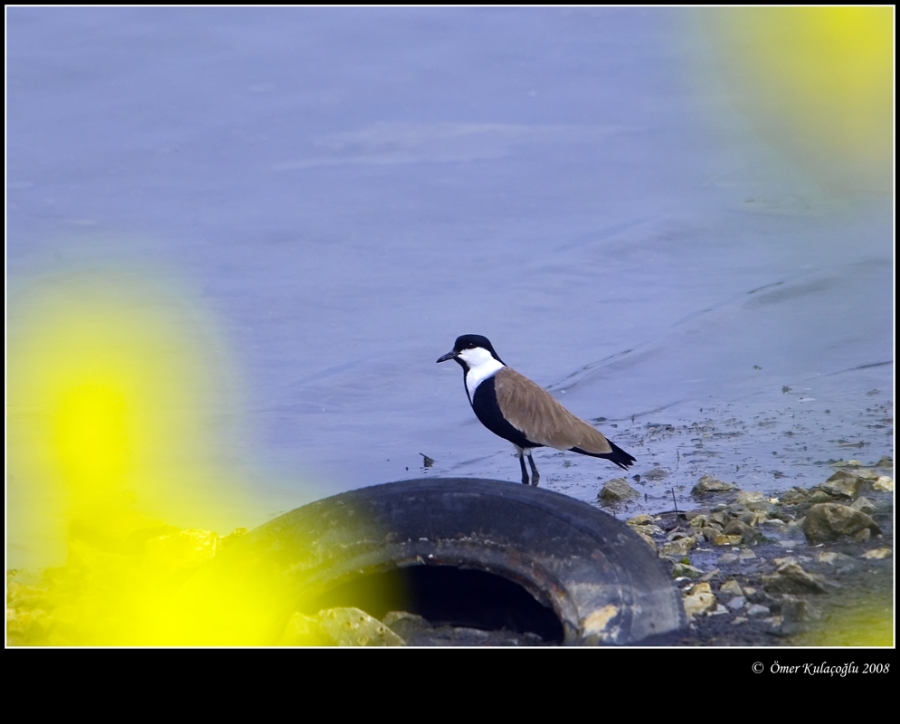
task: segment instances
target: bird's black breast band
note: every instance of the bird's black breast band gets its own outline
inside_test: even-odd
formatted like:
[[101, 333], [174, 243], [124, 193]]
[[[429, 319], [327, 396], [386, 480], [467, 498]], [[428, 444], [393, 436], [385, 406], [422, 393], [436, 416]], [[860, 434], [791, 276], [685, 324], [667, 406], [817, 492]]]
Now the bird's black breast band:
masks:
[[494, 433], [521, 448], [527, 448], [542, 447], [542, 445], [529, 441], [523, 432], [517, 429], [504, 418], [497, 399], [495, 385], [495, 376], [491, 376], [480, 383], [476, 389], [471, 401], [474, 412], [482, 424]]

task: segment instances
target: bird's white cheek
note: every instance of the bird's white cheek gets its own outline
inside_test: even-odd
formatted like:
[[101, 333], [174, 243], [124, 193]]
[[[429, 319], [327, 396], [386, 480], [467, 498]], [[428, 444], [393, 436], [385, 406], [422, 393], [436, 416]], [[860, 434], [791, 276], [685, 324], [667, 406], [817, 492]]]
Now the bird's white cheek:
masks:
[[470, 368], [475, 368], [485, 364], [496, 361], [486, 349], [479, 348], [461, 350], [458, 355]]

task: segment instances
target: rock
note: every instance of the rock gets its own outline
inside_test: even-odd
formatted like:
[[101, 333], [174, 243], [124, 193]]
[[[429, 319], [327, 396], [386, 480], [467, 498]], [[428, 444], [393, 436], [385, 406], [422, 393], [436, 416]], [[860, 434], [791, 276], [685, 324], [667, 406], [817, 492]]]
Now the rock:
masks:
[[391, 629], [358, 608], [334, 608], [321, 611], [315, 616], [310, 616], [297, 612], [290, 618], [278, 642], [282, 646], [404, 646], [406, 641]]
[[54, 622], [47, 612], [39, 608], [27, 609], [8, 607], [6, 615], [7, 631], [7, 644], [13, 646], [30, 646], [45, 643], [48, 631]]
[[686, 577], [694, 579], [699, 578], [704, 575], [702, 570], [690, 565], [680, 562], [678, 562], [673, 565], [673, 577], [678, 578]]
[[740, 491], [736, 497], [736, 503], [749, 507], [750, 504], [761, 503], [768, 504], [768, 501], [762, 493], [749, 491]]
[[762, 493], [756, 492], [741, 491], [737, 495], [736, 502], [752, 512], [759, 514], [766, 514], [774, 511], [775, 507]]
[[386, 614], [382, 620], [382, 623], [393, 631], [399, 636], [404, 639], [410, 639], [419, 634], [430, 631], [433, 627], [424, 617], [404, 611], [391, 611]]
[[683, 597], [683, 601], [686, 614], [691, 617], [712, 611], [717, 607], [717, 602], [715, 597], [708, 582], [702, 582], [691, 586]]
[[825, 593], [824, 579], [820, 576], [806, 572], [801, 566], [791, 558], [779, 565], [774, 574], [762, 576], [763, 584], [766, 591], [770, 593], [788, 593], [792, 594], [809, 593]]
[[765, 520], [760, 520], [757, 525], [767, 525], [777, 529], [784, 529], [788, 524], [783, 520], [779, 518], [768, 518]]
[[653, 535], [660, 536], [664, 534], [664, 530], [655, 524], [654, 517], [647, 515], [640, 515], [627, 520], [626, 524], [636, 533], [655, 551], [657, 550], [657, 545]]
[[649, 515], [639, 515], [627, 520], [626, 524], [630, 526], [636, 532], [643, 536], [663, 535], [663, 529], [656, 525], [653, 517]]
[[888, 469], [893, 467], [893, 461], [891, 456], [883, 456], [875, 465], [875, 467], [883, 468]]
[[808, 490], [795, 486], [782, 495], [781, 502], [786, 505], [798, 505], [807, 501], [810, 494]]
[[691, 493], [695, 495], [730, 491], [739, 489], [736, 485], [719, 480], [708, 475], [704, 475], [692, 489]]
[[703, 528], [708, 526], [709, 516], [701, 514], [689, 519], [689, 523], [691, 527], [696, 530], [702, 530]]
[[878, 491], [893, 492], [894, 490], [894, 480], [888, 476], [879, 476], [873, 484], [873, 488]]
[[779, 603], [778, 609], [782, 620], [781, 625], [781, 632], [785, 634], [795, 632], [799, 630], [799, 624], [808, 621], [811, 617], [811, 611], [810, 606], [807, 600], [790, 595], [785, 595]]
[[749, 616], [753, 616], [768, 615], [770, 612], [768, 607], [764, 605], [760, 604], [753, 604], [747, 609], [745, 613]]
[[730, 579], [721, 585], [720, 590], [723, 593], [743, 597], [744, 592], [738, 582], [734, 579]]
[[334, 645], [334, 641], [322, 627], [321, 622], [317, 616], [309, 616], [295, 612], [289, 620], [281, 636], [275, 645], [282, 646], [319, 646]]
[[871, 515], [875, 511], [875, 506], [871, 501], [864, 497], [860, 497], [852, 503], [850, 507], [855, 510]]
[[818, 487], [811, 490], [807, 501], [814, 504], [830, 502], [834, 498], [827, 492]]
[[147, 540], [144, 549], [145, 556], [144, 563], [146, 567], [161, 571], [165, 570], [173, 572], [178, 569], [195, 567], [213, 558], [216, 554], [219, 537], [215, 532], [202, 529], [177, 530]]
[[405, 641], [393, 631], [366, 613], [357, 608], [334, 608], [321, 611], [315, 616], [308, 616], [296, 612], [289, 621], [278, 643], [282, 646], [386, 646], [405, 645]]
[[782, 558], [775, 558], [773, 561], [777, 567], [785, 565], [794, 564], [798, 564], [797, 558], [790, 556]]
[[853, 471], [853, 474], [862, 480], [867, 481], [874, 481], [879, 477], [879, 473], [875, 470], [870, 468], [860, 468]]
[[628, 484], [625, 478], [617, 478], [608, 481], [604, 484], [598, 495], [599, 499], [606, 502], [620, 502], [635, 497], [639, 497], [640, 493]]
[[743, 521], [738, 519], [734, 519], [725, 527], [724, 532], [727, 537], [739, 536], [739, 542], [748, 545], [757, 542], [759, 538], [759, 533], [754, 529]]
[[862, 558], [869, 560], [879, 560], [892, 556], [892, 549], [885, 547], [881, 548], [871, 549], [862, 554]]
[[718, 510], [709, 515], [708, 518], [709, 523], [714, 524], [722, 528], [729, 522], [730, 518], [724, 510]]
[[331, 608], [320, 612], [318, 617], [321, 623], [322, 628], [333, 640], [336, 645], [343, 646], [400, 646], [405, 645], [405, 641], [392, 630], [373, 617], [358, 608]]
[[[765, 511], [754, 511], [747, 522], [752, 527], [757, 527], [761, 524], [768, 522], [770, 520], [769, 513]], [[773, 519], [780, 523], [784, 523], [777, 518]]]
[[645, 514], [639, 515], [626, 520], [626, 524], [633, 526], [644, 526], [655, 525], [655, 520], [652, 516]]
[[824, 551], [819, 553], [816, 558], [817, 562], [833, 566], [840, 569], [845, 569], [855, 567], [856, 563], [853, 558], [842, 553], [833, 551]]
[[644, 474], [644, 478], [648, 480], [653, 481], [660, 480], [664, 478], [669, 474], [664, 469], [657, 467]]
[[219, 539], [219, 548], [229, 545], [245, 536], [250, 531], [246, 528], [242, 527], [238, 527], [229, 534]]
[[733, 611], [737, 611], [743, 609], [747, 603], [746, 599], [742, 596], [736, 596], [727, 603], [727, 608]]
[[748, 522], [753, 517], [753, 513], [742, 504], [734, 502], [724, 507], [724, 512], [730, 518], [728, 519], [737, 518], [744, 519], [744, 522]]
[[[803, 523], [803, 531], [809, 543], [814, 544], [822, 542], [836, 540], [843, 536], [848, 536], [858, 540], [864, 540], [865, 535], [880, 534], [881, 529], [870, 516], [849, 506], [833, 503], [823, 503], [814, 505], [808, 510]], [[867, 534], [861, 532], [868, 530]]]
[[742, 535], [727, 535], [723, 533], [714, 535], [711, 541], [714, 545], [723, 546], [732, 546], [739, 545], [742, 541]]
[[852, 499], [856, 498], [859, 493], [859, 488], [862, 481], [861, 477], [855, 474], [842, 470], [838, 470], [823, 483], [820, 488], [833, 497], [842, 497]]
[[684, 537], [669, 541], [663, 544], [660, 554], [663, 556], [682, 557], [686, 555], [689, 551], [695, 547], [698, 541], [694, 536], [686, 536]]

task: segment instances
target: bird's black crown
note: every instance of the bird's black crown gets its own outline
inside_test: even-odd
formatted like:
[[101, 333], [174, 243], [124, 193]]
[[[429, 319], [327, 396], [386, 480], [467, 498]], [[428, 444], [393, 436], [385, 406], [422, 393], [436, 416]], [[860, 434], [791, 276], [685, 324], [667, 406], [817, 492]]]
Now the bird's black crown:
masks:
[[482, 335], [468, 334], [457, 337], [453, 351], [460, 352], [467, 349], [471, 349], [479, 347], [483, 348], [489, 351], [494, 358], [504, 364], [497, 354], [489, 340]]

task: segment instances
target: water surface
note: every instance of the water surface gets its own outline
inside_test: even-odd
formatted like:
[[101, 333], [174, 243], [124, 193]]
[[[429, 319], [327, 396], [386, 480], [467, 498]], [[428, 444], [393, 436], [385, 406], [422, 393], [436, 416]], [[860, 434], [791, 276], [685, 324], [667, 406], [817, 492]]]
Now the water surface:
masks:
[[[467, 404], [458, 367], [433, 363], [464, 332], [487, 335], [506, 362], [547, 388], [639, 459], [631, 474], [662, 467], [669, 476], [639, 487], [646, 497], [617, 514], [671, 508], [671, 488], [688, 508], [687, 491], [705, 473], [770, 493], [824, 480], [827, 460], [854, 456], [870, 463], [892, 452], [893, 340], [892, 213], [889, 190], [848, 198], [827, 189], [756, 134], [719, 87], [696, 80], [697, 68], [716, 71], [703, 39], [678, 9], [545, 8], [13, 8], [8, 10], [7, 269], [11, 349], [29, 292], [64, 288], [71, 275], [92, 274], [98, 287], [124, 274], [177, 280], [199, 311], [185, 328], [207, 327], [235, 380], [203, 413], [235, 480], [216, 494], [247, 496], [240, 515], [174, 523], [215, 528], [249, 527], [326, 494], [426, 474], [519, 479], [511, 446], [482, 428]], [[594, 502], [602, 481], [620, 473], [605, 461], [539, 450], [542, 485]], [[15, 534], [17, 492], [11, 496], [10, 563], [44, 561], [55, 547]], [[25, 412], [8, 408], [9, 426]], [[422, 452], [437, 462], [424, 470]]]

